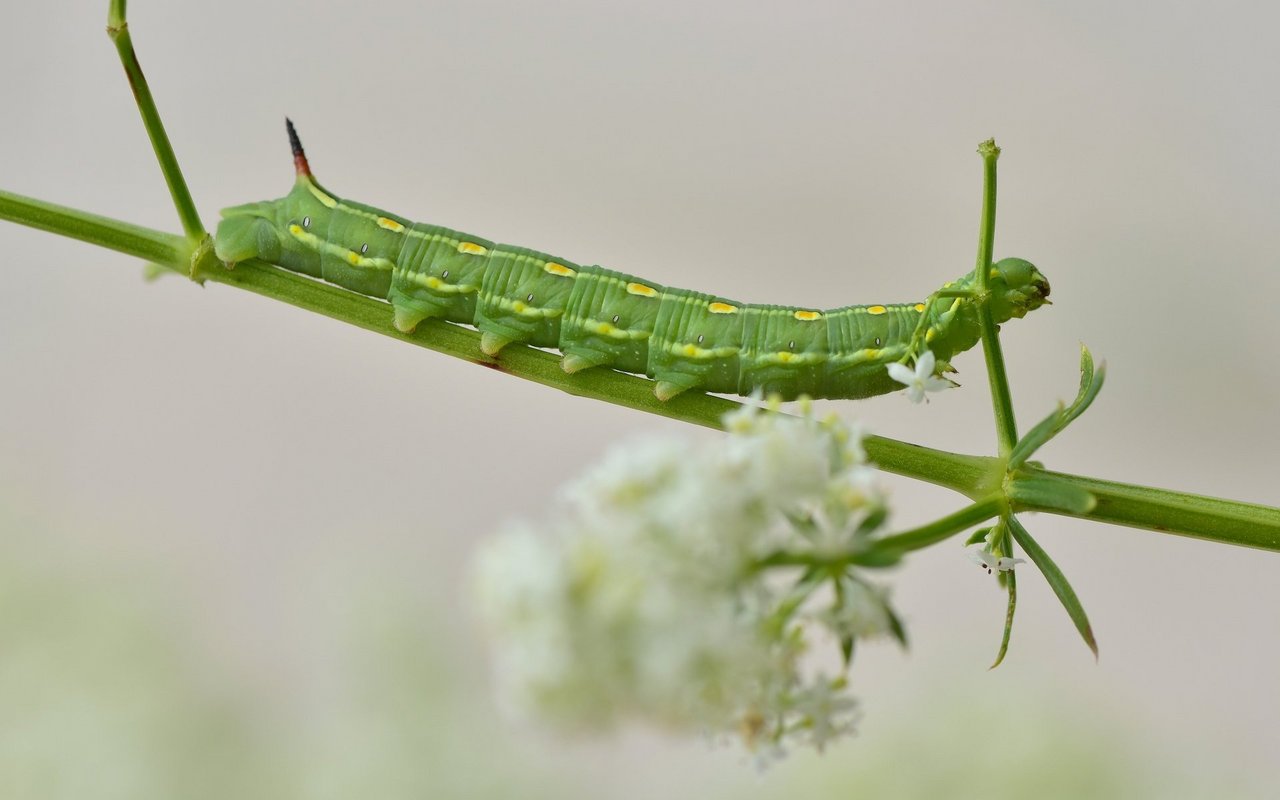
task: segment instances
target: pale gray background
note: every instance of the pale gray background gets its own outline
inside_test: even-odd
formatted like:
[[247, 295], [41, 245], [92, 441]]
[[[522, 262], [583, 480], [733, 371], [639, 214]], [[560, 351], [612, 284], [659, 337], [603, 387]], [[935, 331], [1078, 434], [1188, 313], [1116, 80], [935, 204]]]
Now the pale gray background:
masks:
[[[333, 191], [414, 217], [748, 301], [827, 305], [914, 299], [971, 267], [981, 191], [976, 142], [993, 134], [1004, 148], [996, 255], [1029, 257], [1051, 278], [1055, 306], [1006, 327], [1005, 349], [1024, 426], [1074, 391], [1078, 342], [1108, 361], [1109, 383], [1092, 411], [1042, 455], [1054, 468], [1276, 504], [1279, 389], [1274, 302], [1280, 286], [1280, 70], [1274, 50], [1280, 15], [1273, 3], [525, 3], [133, 2], [134, 40], [205, 221], [212, 228], [218, 207], [284, 194], [292, 179], [282, 116], [297, 121], [316, 173]], [[319, 645], [352, 584], [396, 574], [431, 600], [476, 664], [478, 648], [461, 588], [472, 545], [513, 514], [541, 515], [557, 487], [619, 438], [646, 432], [707, 436], [686, 426], [567, 396], [222, 287], [142, 282], [136, 261], [0, 222], [0, 502], [26, 534], [165, 575], [186, 634], [220, 680], [284, 718], [304, 721], [328, 704], [341, 673]], [[1186, 787], [1210, 774], [1235, 773], [1258, 787], [1280, 787], [1268, 760], [1280, 745], [1280, 560], [1277, 555], [1043, 516], [1025, 520], [1071, 578], [1094, 621], [1103, 657], [1095, 664], [1035, 571], [1025, 571], [1011, 657], [991, 674], [1004, 599], [951, 544], [917, 555], [892, 580], [914, 642], [910, 655], [868, 647], [854, 673], [868, 713], [860, 737], [831, 756], [852, 761], [892, 722], [933, 730], [921, 761], [975, 748], [1003, 748], [1035, 728], [1040, 708], [1019, 686], [1044, 687], [1084, 730], [1155, 748]], [[0, 186], [172, 231], [178, 226], [104, 27], [105, 1], [7, 4], [0, 57]], [[978, 354], [957, 359], [965, 387], [917, 408], [897, 396], [836, 406], [877, 432], [962, 452], [988, 452], [994, 443]], [[739, 769], [693, 745], [633, 736], [591, 747], [548, 740], [545, 757], [607, 765], [588, 780], [594, 794], [645, 793], [678, 786], [698, 769]], [[895, 481], [896, 520], [908, 525], [956, 507], [954, 496]], [[940, 734], [924, 692], [1003, 709]]]

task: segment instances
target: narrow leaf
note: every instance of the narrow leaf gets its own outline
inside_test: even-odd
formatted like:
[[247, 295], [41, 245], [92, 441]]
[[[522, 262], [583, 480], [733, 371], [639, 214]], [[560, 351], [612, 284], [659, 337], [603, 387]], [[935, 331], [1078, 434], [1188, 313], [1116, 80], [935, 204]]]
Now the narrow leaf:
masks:
[[817, 567], [809, 567], [797, 580], [789, 590], [786, 596], [767, 621], [768, 625], [772, 628], [779, 631], [783, 630], [791, 617], [805, 602], [815, 589], [827, 579], [823, 570]]
[[1098, 654], [1098, 646], [1086, 614], [1077, 596], [1064, 575], [1047, 553], [1032, 537], [1016, 518], [1011, 515], [1005, 518], [1013, 537], [1026, 552], [1031, 560], [1040, 570], [1066, 610], [1086, 644], [1097, 658]]
[[1060, 429], [1064, 428], [1081, 415], [1092, 403], [1102, 388], [1105, 378], [1105, 363], [1099, 365], [1095, 371], [1091, 354], [1087, 347], [1082, 344], [1081, 349], [1081, 385], [1076, 399], [1067, 410]]
[[1042, 477], [1015, 477], [1008, 486], [1008, 496], [1015, 504], [1031, 506], [1039, 510], [1056, 510], [1071, 514], [1085, 514], [1093, 510], [1097, 503], [1096, 498], [1088, 491], [1076, 485], [1057, 479]]
[[854, 649], [854, 637], [850, 635], [843, 636], [840, 643], [843, 666], [846, 671], [851, 665]]
[[1016, 578], [1014, 571], [1010, 571], [1002, 574], [1007, 576], [1008, 603], [1001, 643], [996, 659], [988, 669], [994, 669], [1002, 663], [1008, 649], [1017, 601]]
[[886, 605], [885, 610], [887, 615], [890, 633], [905, 651], [908, 647], [908, 641], [905, 629], [900, 619], [894, 611]]
[[1026, 459], [1052, 438], [1061, 428], [1060, 424], [1065, 415], [1065, 406], [1060, 402], [1057, 409], [1027, 432], [1015, 446], [1010, 456], [1009, 469], [1016, 469], [1024, 463]]
[[905, 554], [904, 550], [891, 548], [877, 548], [873, 548], [863, 552], [851, 555], [847, 558], [847, 562], [851, 565], [869, 568], [884, 568], [894, 566], [900, 563]]
[[985, 543], [988, 535], [992, 528], [990, 527], [984, 527], [976, 530], [965, 542], [965, 547], [973, 545]]
[[1080, 386], [1076, 397], [1069, 406], [1060, 405], [1057, 409], [1034, 427], [1016, 444], [1010, 456], [1009, 469], [1017, 469], [1036, 451], [1063, 430], [1088, 409], [1102, 388], [1105, 376], [1105, 363], [1095, 369], [1091, 353], [1086, 346], [1082, 345], [1080, 366], [1081, 374]]

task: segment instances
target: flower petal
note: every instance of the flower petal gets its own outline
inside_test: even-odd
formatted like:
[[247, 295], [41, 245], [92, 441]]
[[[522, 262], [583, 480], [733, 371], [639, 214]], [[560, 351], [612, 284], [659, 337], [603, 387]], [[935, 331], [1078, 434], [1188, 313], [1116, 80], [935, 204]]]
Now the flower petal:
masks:
[[895, 362], [887, 365], [888, 372], [891, 378], [896, 381], [905, 384], [909, 386], [915, 382], [916, 378], [915, 371], [903, 364]]
[[936, 358], [934, 354], [931, 350], [925, 350], [918, 358], [916, 363], [915, 370], [916, 375], [921, 377], [934, 375], [936, 364]]

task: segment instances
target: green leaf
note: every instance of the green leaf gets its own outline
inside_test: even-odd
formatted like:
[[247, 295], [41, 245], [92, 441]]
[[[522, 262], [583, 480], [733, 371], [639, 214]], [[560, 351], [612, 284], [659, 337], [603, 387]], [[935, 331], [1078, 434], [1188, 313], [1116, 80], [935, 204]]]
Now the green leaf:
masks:
[[994, 669], [1002, 663], [1008, 649], [1017, 601], [1016, 576], [1012, 570], [1001, 575], [1007, 576], [1008, 603], [1001, 643], [996, 659], [988, 669]]
[[1050, 557], [1031, 536], [1016, 518], [1010, 515], [1005, 520], [1015, 540], [1024, 549], [1031, 560], [1042, 573], [1064, 607], [1086, 644], [1097, 658], [1098, 654], [1098, 646], [1086, 614], [1078, 598], [1064, 575]]
[[861, 553], [850, 555], [847, 559], [847, 564], [868, 568], [884, 568], [894, 566], [900, 563], [905, 554], [904, 550], [893, 548], [877, 548], [873, 547]]
[[1082, 345], [1080, 366], [1081, 374], [1080, 386], [1075, 400], [1068, 406], [1059, 405], [1058, 409], [1035, 426], [1016, 444], [1011, 453], [1008, 468], [1012, 470], [1017, 469], [1036, 451], [1063, 430], [1088, 409], [1102, 388], [1105, 377], [1105, 363], [1095, 369], [1091, 353], [1086, 346]]
[[888, 620], [889, 626], [889, 632], [905, 651], [908, 647], [908, 641], [905, 629], [900, 619], [892, 609], [886, 604], [884, 607]]
[[888, 516], [888, 510], [887, 506], [878, 506], [870, 511], [865, 518], [859, 525], [856, 532], [859, 536], [865, 536], [881, 528]]
[[1008, 486], [1007, 495], [1014, 504], [1030, 506], [1040, 510], [1054, 510], [1072, 514], [1086, 514], [1096, 507], [1097, 501], [1093, 494], [1079, 486], [1060, 480], [1044, 477], [1015, 477]]
[[851, 635], [842, 636], [840, 643], [843, 667], [847, 670], [851, 664], [854, 650], [855, 638]]
[[1065, 405], [1059, 401], [1057, 409], [1027, 432], [1015, 446], [1010, 455], [1009, 469], [1013, 470], [1022, 465], [1028, 457], [1051, 439], [1058, 432], [1060, 421], [1064, 418], [1066, 409]]
[[165, 277], [179, 275], [179, 273], [166, 265], [154, 262], [149, 262], [143, 265], [143, 279], [147, 282], [153, 282]]
[[1105, 377], [1105, 363], [1099, 365], [1095, 371], [1091, 353], [1085, 345], [1081, 344], [1081, 383], [1076, 399], [1067, 409], [1062, 426], [1064, 428], [1076, 419], [1090, 406], [1101, 390]]
[[775, 611], [765, 622], [768, 629], [778, 631], [782, 631], [791, 617], [805, 602], [816, 588], [822, 584], [827, 578], [825, 571], [816, 566], [809, 568], [797, 579]]
[[992, 528], [993, 527], [987, 527], [983, 528], [979, 528], [965, 541], [964, 546], [969, 546], [977, 544], [985, 544], [988, 535]]

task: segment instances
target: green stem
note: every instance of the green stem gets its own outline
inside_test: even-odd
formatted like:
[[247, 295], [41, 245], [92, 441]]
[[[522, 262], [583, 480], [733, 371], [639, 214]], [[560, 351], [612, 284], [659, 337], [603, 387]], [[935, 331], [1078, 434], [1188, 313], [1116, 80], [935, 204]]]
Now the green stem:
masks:
[[992, 396], [1000, 454], [1003, 459], [1008, 457], [1017, 441], [1015, 417], [997, 329], [988, 303], [990, 274], [993, 262], [993, 256], [997, 187], [997, 163], [1000, 151], [992, 138], [980, 144], [978, 150], [983, 159], [984, 169], [984, 186], [978, 250], [975, 269], [977, 280], [979, 300], [977, 304], [983, 349]]
[[872, 541], [873, 549], [866, 551], [827, 554], [807, 552], [777, 551], [760, 560], [754, 565], [758, 569], [781, 566], [801, 566], [821, 569], [846, 567], [851, 564], [864, 563], [864, 557], [870, 554], [891, 554], [895, 557], [890, 561], [883, 561], [881, 565], [895, 563], [902, 554], [930, 546], [1007, 512], [1007, 506], [1002, 497], [990, 497], [919, 527]]
[[1069, 483], [1091, 493], [1098, 502], [1090, 511], [1078, 513], [1023, 503], [1018, 504], [1017, 511], [1035, 510], [1201, 539], [1273, 551], [1280, 551], [1280, 509], [1261, 505], [1105, 480], [1026, 467], [1023, 472]]
[[126, 0], [112, 0], [109, 10], [107, 32], [117, 50], [154, 151], [158, 160], [187, 238], [193, 242], [202, 241], [206, 233], [182, 173], [133, 47], [126, 17]]
[[[202, 280], [233, 286], [378, 333], [580, 396], [717, 429], [724, 415], [740, 407], [740, 403], [711, 395], [689, 392], [662, 403], [653, 394], [651, 380], [609, 370], [592, 370], [570, 375], [564, 372], [557, 357], [534, 348], [510, 346], [494, 359], [481, 353], [477, 331], [434, 320], [424, 321], [413, 334], [403, 334], [393, 327], [388, 304], [292, 273], [256, 260], [239, 262], [233, 270], [208, 257], [197, 273]], [[38, 200], [0, 191], [0, 217], [137, 256], [187, 275], [197, 247], [183, 238]], [[926, 481], [964, 493], [989, 484], [999, 468], [993, 459], [959, 455], [882, 437], [868, 436], [863, 443], [870, 459], [886, 471]]]
[[[415, 334], [401, 334], [390, 324], [391, 312], [387, 304], [256, 261], [241, 262], [229, 271], [207, 256], [199, 276], [209, 281], [234, 286], [391, 337], [585, 397], [716, 429], [722, 416], [740, 404], [716, 396], [688, 393], [664, 403], [653, 397], [651, 380], [602, 369], [566, 375], [553, 355], [535, 349], [511, 346], [495, 360], [481, 355], [476, 331], [447, 323], [425, 322]], [[1016, 510], [1038, 510], [1280, 552], [1280, 509], [1023, 467], [1025, 474], [1065, 481], [1091, 492], [1099, 501], [1089, 512], [1075, 513], [1023, 503]], [[0, 190], [0, 218], [74, 238], [160, 264], [185, 275], [201, 246], [181, 237]], [[1005, 471], [1003, 460], [946, 452], [873, 435], [864, 442], [869, 457], [880, 469], [949, 488], [980, 501], [956, 514], [970, 518], [998, 490]], [[906, 533], [928, 538], [920, 529]]]
[[886, 550], [912, 551], [933, 545], [989, 519], [1000, 516], [1007, 511], [1006, 502], [1002, 496], [992, 496], [974, 503], [953, 513], [920, 527], [882, 538], [875, 542], [876, 548]]
[[182, 237], [77, 210], [0, 190], [0, 219], [6, 219], [38, 229], [83, 241], [170, 267], [184, 274], [193, 249], [192, 244]]

